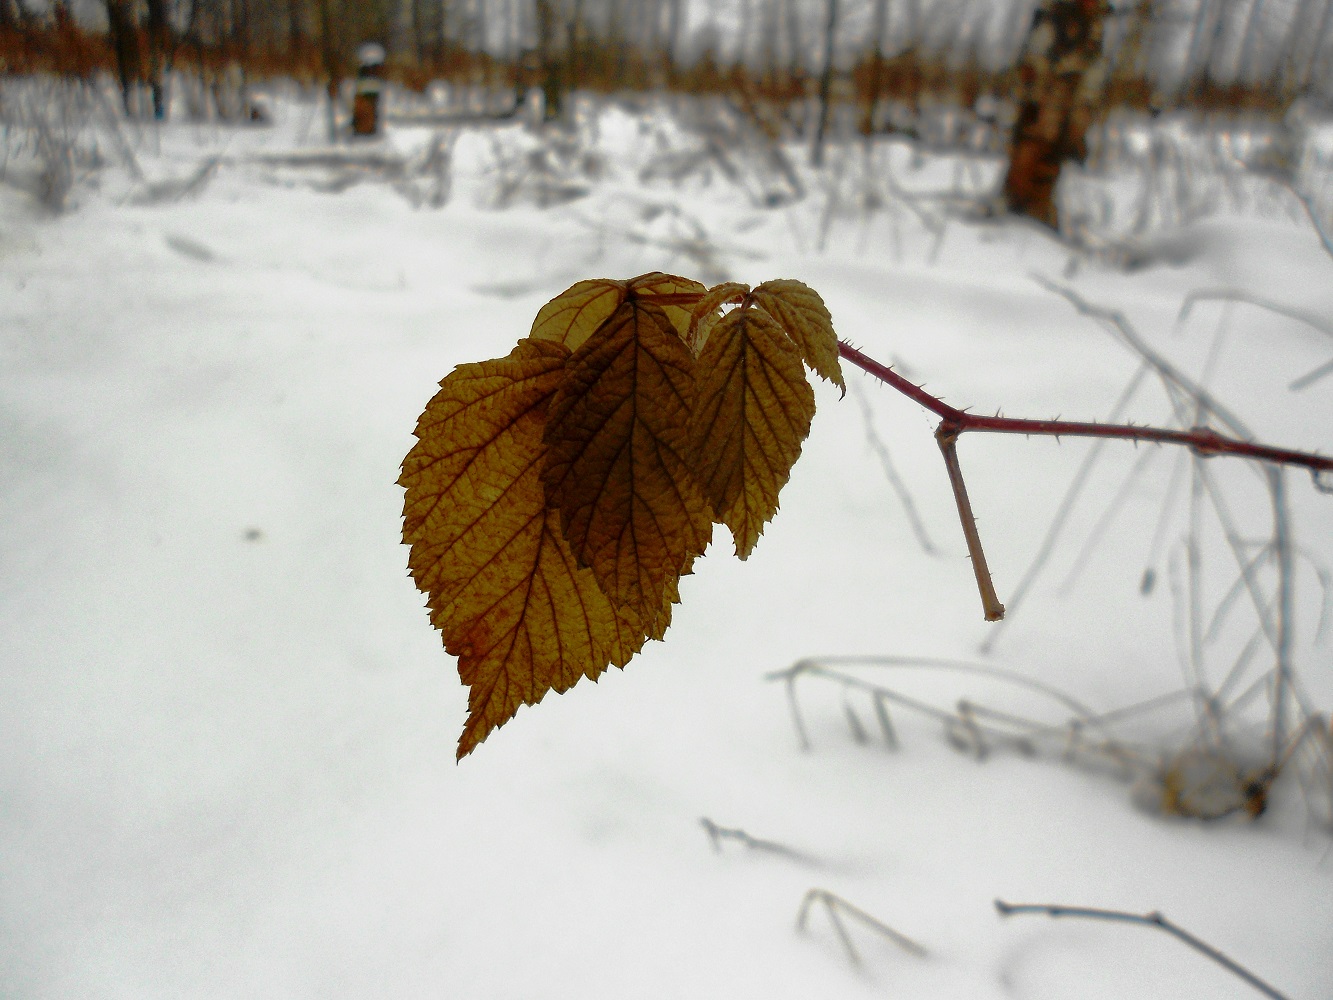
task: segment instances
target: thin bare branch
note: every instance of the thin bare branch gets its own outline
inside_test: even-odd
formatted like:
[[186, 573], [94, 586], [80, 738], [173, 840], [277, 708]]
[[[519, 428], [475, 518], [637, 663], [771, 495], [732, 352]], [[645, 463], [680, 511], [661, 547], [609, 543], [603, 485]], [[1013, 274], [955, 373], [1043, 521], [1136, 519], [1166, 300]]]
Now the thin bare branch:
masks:
[[1165, 931], [1206, 957], [1220, 965], [1272, 1000], [1288, 1000], [1283, 994], [1223, 953], [1170, 921], [1158, 911], [1141, 915], [1121, 911], [1047, 904], [1011, 904], [998, 899], [993, 903], [1001, 916], [1029, 914], [1043, 914], [1054, 918], [1070, 916], [1136, 924], [1152, 927]]
[[[1105, 438], [1094, 441], [1064, 495], [1033, 560], [1015, 588], [1007, 603], [1007, 618], [990, 632], [979, 649], [984, 654], [991, 652], [998, 639], [1050, 558], [1056, 543], [1105, 445]], [[1145, 364], [1140, 366], [1110, 411], [1108, 420], [1117, 421], [1141, 384], [1149, 366]]]
[[1205, 289], [1189, 292], [1183, 301], [1178, 314], [1178, 322], [1184, 322], [1189, 316], [1195, 304], [1202, 301], [1222, 301], [1248, 304], [1306, 324], [1333, 339], [1333, 324], [1329, 323], [1325, 317], [1235, 289]]
[[1326, 376], [1333, 373], [1333, 359], [1323, 364], [1292, 381], [1289, 385], [1289, 389], [1293, 391], [1299, 391], [1309, 387]]
[[996, 595], [958, 459], [956, 448], [958, 431], [943, 422], [936, 433], [936, 438], [944, 458], [983, 607], [984, 617], [987, 622], [1000, 621], [1004, 616], [1004, 606]]
[[[1077, 436], [1184, 445], [1202, 456], [1229, 455], [1276, 463], [1302, 466], [1314, 472], [1333, 473], [1333, 458], [1298, 450], [1277, 448], [1230, 436], [1204, 426], [1181, 430], [1130, 425], [981, 416], [954, 408], [898, 375], [891, 367], [875, 361], [843, 341], [840, 345], [841, 356], [943, 418], [955, 436], [968, 431], [979, 431], [1053, 437]], [[1202, 393], [1201, 399], [1206, 410], [1243, 434], [1243, 425], [1207, 393]]]
[[[1188, 430], [1054, 420], [1037, 420], [975, 415], [950, 405], [845, 342], [839, 342], [840, 356], [942, 418], [935, 435], [945, 461], [987, 621], [1002, 620], [1005, 609], [995, 593], [957, 457], [956, 439], [967, 430], [1059, 437], [1080, 436], [1184, 445], [1198, 456], [1233, 455], [1270, 463], [1298, 465], [1309, 469], [1318, 487], [1322, 476], [1333, 474], [1333, 458], [1296, 450], [1275, 448], [1243, 439], [1250, 435], [1243, 423], [1213, 397], [1145, 344], [1120, 313], [1089, 305], [1075, 293], [1038, 277], [1039, 283], [1070, 301], [1079, 311], [1110, 324], [1127, 344], [1162, 378], [1174, 396], [1182, 393], [1192, 401], [1200, 424]], [[1235, 437], [1225, 435], [1200, 422], [1210, 416], [1222, 422]]]
[[1071, 588], [1089, 562], [1091, 556], [1114, 519], [1128, 499], [1142, 474], [1157, 452], [1152, 450], [1145, 450], [1137, 458], [1110, 502], [1106, 506], [1081, 546], [1060, 586], [1064, 589]]
[[854, 381], [851, 385], [852, 392], [861, 408], [868, 444], [879, 460], [884, 473], [902, 506], [914, 535], [925, 554], [936, 555], [939, 551], [930, 538], [911, 494], [898, 472], [887, 447], [875, 429], [873, 410], [866, 395]]
[[739, 843], [751, 850], [783, 856], [797, 861], [810, 862], [810, 858], [798, 851], [776, 842], [754, 837], [742, 829], [722, 827], [707, 817], [701, 817], [700, 822], [708, 836], [715, 852], [722, 853], [722, 841], [731, 840]]

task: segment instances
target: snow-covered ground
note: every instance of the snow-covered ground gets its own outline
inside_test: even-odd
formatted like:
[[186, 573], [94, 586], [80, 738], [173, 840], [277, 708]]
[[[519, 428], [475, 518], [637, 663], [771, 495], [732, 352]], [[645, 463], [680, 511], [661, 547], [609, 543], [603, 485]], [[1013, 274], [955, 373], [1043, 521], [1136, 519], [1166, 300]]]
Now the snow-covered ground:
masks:
[[[1079, 258], [1028, 226], [953, 222], [936, 234], [901, 204], [824, 211], [827, 184], [807, 175], [808, 197], [771, 208], [719, 170], [641, 182], [639, 170], [683, 138], [660, 119], [612, 109], [597, 123], [597, 161], [574, 164], [566, 200], [526, 187], [521, 126], [466, 129], [430, 165], [430, 128], [396, 127], [361, 171], [317, 162], [318, 107], [286, 101], [269, 129], [173, 124], [126, 133], [143, 178], [135, 179], [108, 145], [101, 169], [77, 182], [66, 214], [47, 216], [17, 181], [0, 185], [0, 996], [20, 998], [370, 998], [1249, 997], [1249, 985], [1149, 927], [995, 914], [994, 899], [1162, 912], [1295, 999], [1327, 998], [1333, 977], [1333, 857], [1317, 791], [1284, 778], [1259, 822], [1174, 820], [1134, 806], [1130, 782], [1050, 755], [960, 753], [930, 717], [891, 706], [900, 748], [885, 749], [865, 694], [810, 677], [795, 688], [812, 749], [802, 751], [783, 685], [764, 676], [819, 654], [941, 657], [988, 664], [1049, 684], [1101, 712], [1181, 688], [1190, 489], [1171, 485], [1175, 453], [1109, 443], [1052, 559], [986, 658], [976, 651], [987, 635], [928, 415], [852, 370], [847, 399], [820, 384], [814, 429], [775, 519], [746, 565], [734, 560], [724, 531], [684, 587], [671, 631], [628, 666], [522, 712], [458, 766], [453, 755], [467, 697], [406, 573], [396, 475], [419, 411], [453, 365], [506, 354], [543, 303], [578, 278], [670, 270], [712, 281], [799, 277], [824, 295], [840, 335], [957, 405], [1021, 416], [1106, 418], [1139, 360], [1034, 275], [1123, 313], [1156, 350], [1202, 381], [1266, 442], [1327, 451], [1333, 426], [1333, 377], [1292, 393], [1287, 384], [1333, 357], [1333, 340], [1307, 325], [1243, 303], [1203, 302], [1176, 323], [1190, 290], [1230, 288], [1333, 318], [1333, 263], [1294, 204], [1213, 216], [1157, 237], [1164, 249], [1132, 273]], [[1012, 596], [1090, 445], [978, 436], [963, 440], [962, 461], [1002, 600]], [[1311, 705], [1333, 706], [1333, 647], [1315, 566], [1333, 564], [1333, 502], [1294, 471], [1286, 479], [1298, 546], [1296, 663]], [[984, 676], [941, 669], [868, 667], [849, 671], [949, 708], [961, 697], [1066, 723], [1068, 711]], [[862, 963], [851, 963], [824, 908], [795, 929], [802, 898], [814, 886], [837, 894], [926, 947], [919, 958], [844, 916]], [[1209, 462], [1245, 539], [1268, 537], [1271, 514], [1244, 465]], [[865, 405], [940, 553], [922, 551], [866, 437]], [[1206, 617], [1237, 577], [1222, 539], [1200, 531]], [[1184, 710], [1123, 725], [1168, 750], [1186, 737]], [[1139, 459], [1146, 463], [1072, 582], [1065, 579], [1093, 527]], [[1123, 419], [1167, 421], [1166, 398], [1146, 382]], [[786, 849], [709, 840], [701, 817]], [[933, 184], [932, 167], [903, 156], [899, 182]], [[1218, 683], [1231, 661], [1225, 627], [1211, 649]], [[847, 727], [849, 707], [871, 734], [862, 744]], [[1242, 687], [1272, 662], [1262, 649]], [[1155, 542], [1164, 497], [1173, 517]]]

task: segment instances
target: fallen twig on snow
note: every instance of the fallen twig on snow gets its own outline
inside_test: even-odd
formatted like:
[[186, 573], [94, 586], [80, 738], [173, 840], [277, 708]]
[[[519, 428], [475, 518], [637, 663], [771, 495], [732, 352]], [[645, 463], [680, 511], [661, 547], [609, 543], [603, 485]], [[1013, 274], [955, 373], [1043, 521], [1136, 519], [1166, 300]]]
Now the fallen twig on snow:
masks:
[[1165, 931], [1234, 974], [1262, 993], [1274, 1000], [1288, 1000], [1284, 995], [1220, 951], [1171, 922], [1157, 911], [1142, 915], [1121, 911], [1047, 904], [1011, 904], [996, 898], [994, 905], [1001, 916], [1028, 914], [1044, 914], [1054, 918], [1067, 916], [1080, 917], [1138, 924], [1156, 928]]
[[804, 932], [810, 909], [816, 903], [823, 903], [852, 964], [860, 966], [861, 959], [840, 916], [840, 912], [850, 916], [894, 943], [909, 953], [923, 958], [929, 954], [924, 947], [881, 921], [828, 890], [813, 888], [806, 893], [797, 918], [797, 929]]
[[709, 837], [715, 852], [721, 853], [723, 840], [732, 840], [740, 843], [749, 849], [780, 855], [796, 860], [809, 862], [810, 858], [798, 851], [776, 842], [754, 837], [742, 829], [722, 827], [707, 817], [701, 817], [700, 822]]

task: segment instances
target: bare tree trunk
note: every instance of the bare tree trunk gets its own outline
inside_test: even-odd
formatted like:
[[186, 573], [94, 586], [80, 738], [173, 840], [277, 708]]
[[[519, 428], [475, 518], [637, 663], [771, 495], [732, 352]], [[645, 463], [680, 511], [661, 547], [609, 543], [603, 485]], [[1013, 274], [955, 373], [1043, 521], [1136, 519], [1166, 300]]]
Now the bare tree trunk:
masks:
[[538, 59], [542, 81], [541, 86], [543, 94], [543, 121], [551, 121], [559, 118], [562, 110], [562, 94], [560, 61], [556, 52], [556, 31], [557, 19], [552, 0], [536, 0]]
[[313, 29], [307, 20], [307, 6], [304, 0], [288, 0], [286, 20], [286, 42], [289, 61], [292, 71], [298, 74], [304, 80], [310, 69], [311, 44]]
[[[799, 15], [796, 9], [797, 0], [783, 0], [784, 12], [787, 32], [789, 80], [804, 80], [802, 60], [806, 49]], [[805, 135], [806, 125], [802, 119], [801, 134]]]
[[444, 40], [445, 14], [442, 0], [411, 0], [414, 41], [417, 60], [422, 67], [433, 69], [437, 67], [443, 57], [445, 45]]
[[1296, 94], [1308, 89], [1313, 78], [1313, 69], [1319, 53], [1320, 41], [1324, 34], [1333, 11], [1333, 0], [1323, 0], [1322, 14], [1316, 10], [1316, 0], [1298, 0], [1297, 12], [1293, 17], [1286, 44], [1286, 51], [1282, 69], [1283, 84], [1288, 93]]
[[823, 61], [819, 83], [819, 115], [811, 153], [811, 165], [817, 168], [823, 166], [824, 143], [829, 117], [830, 90], [834, 66], [834, 52], [838, 13], [838, 0], [827, 0], [827, 14], [825, 26]]
[[341, 88], [343, 71], [336, 23], [332, 6], [335, 0], [318, 0], [318, 10], [320, 18], [321, 52], [327, 83], [328, 107], [328, 123], [329, 143], [337, 142], [337, 105]]
[[[1330, 38], [1330, 30], [1333, 26], [1333, 0], [1329, 0], [1325, 4], [1318, 28], [1313, 34], [1314, 39], [1310, 54], [1300, 81], [1302, 87], [1306, 88], [1317, 82], [1315, 78], [1315, 68], [1320, 65], [1319, 55], [1325, 47]], [[1324, 78], [1328, 76], [1327, 65], [1325, 63]], [[1333, 62], [1332, 56], [1329, 62]]]
[[1246, 22], [1238, 68], [1238, 83], [1257, 84], [1258, 75], [1255, 63], [1257, 57], [1260, 32], [1259, 25], [1264, 5], [1264, 0], [1252, 0], [1252, 5]]
[[1100, 0], [1043, 0], [1036, 10], [1019, 70], [1020, 86], [1019, 109], [1010, 143], [1009, 164], [1003, 187], [1005, 208], [1056, 229], [1060, 228], [1054, 193], [1065, 160], [1082, 161], [1086, 154], [1086, 132], [1099, 103], [1106, 79], [1102, 51], [1103, 21], [1108, 9]]
[[867, 102], [864, 111], [861, 130], [864, 135], [869, 136], [873, 135], [875, 127], [875, 114], [882, 82], [884, 63], [884, 36], [887, 26], [888, 0], [876, 0], [873, 14], [872, 35], [873, 50]]
[[1182, 73], [1182, 90], [1188, 90], [1203, 61], [1203, 51], [1211, 6], [1210, 0], [1198, 0], [1190, 32], [1184, 67]]
[[1147, 49], [1156, 0], [1134, 0], [1133, 7], [1124, 12], [1124, 17], [1114, 51], [1107, 53], [1108, 103], [1117, 106], [1125, 105], [1151, 106], [1153, 99], [1152, 86], [1149, 81], [1150, 72]]
[[665, 30], [665, 47], [666, 75], [669, 86], [674, 86], [678, 72], [678, 68], [680, 37], [683, 21], [683, 13], [682, 8], [684, 0], [667, 0], [667, 24]]
[[13, 0], [18, 14], [18, 26], [22, 29], [34, 29], [39, 28], [41, 19], [38, 13], [28, 8], [23, 2], [23, 0]]
[[487, 7], [487, 0], [474, 0], [474, 44], [477, 50], [484, 53], [489, 51], [489, 31]]
[[582, 83], [581, 75], [584, 71], [581, 57], [588, 44], [588, 36], [584, 17], [583, 0], [573, 0], [572, 11], [569, 22], [566, 60], [565, 87], [570, 92], [576, 91]]
[[1200, 0], [1196, 14], [1186, 66], [1183, 93], [1197, 95], [1211, 76], [1216, 48], [1226, 23], [1225, 8], [1216, 5], [1214, 0]]
[[243, 67], [248, 60], [252, 43], [252, 35], [249, 4], [248, 0], [232, 0], [233, 14], [233, 35], [236, 57], [240, 60]]
[[433, 48], [439, 59], [443, 60], [449, 47], [449, 36], [448, 29], [449, 7], [447, 0], [434, 0], [433, 40]]
[[122, 95], [122, 102], [127, 116], [134, 116], [133, 97], [134, 88], [141, 75], [141, 60], [137, 30], [128, 0], [105, 0], [111, 46], [115, 54]]
[[169, 17], [168, 0], [148, 0], [148, 79], [152, 97], [154, 119], [166, 120], [167, 112], [164, 81], [172, 48], [171, 27]]

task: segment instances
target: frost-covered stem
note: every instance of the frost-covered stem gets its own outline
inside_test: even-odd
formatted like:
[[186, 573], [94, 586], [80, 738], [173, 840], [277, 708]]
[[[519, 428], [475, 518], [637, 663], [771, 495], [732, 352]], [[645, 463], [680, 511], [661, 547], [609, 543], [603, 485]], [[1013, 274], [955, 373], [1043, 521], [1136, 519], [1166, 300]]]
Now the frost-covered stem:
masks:
[[1265, 995], [1275, 1000], [1288, 1000], [1284, 995], [1220, 951], [1171, 922], [1157, 911], [1143, 915], [1104, 909], [1044, 904], [1010, 904], [998, 899], [993, 903], [1001, 916], [1021, 914], [1044, 914], [1053, 918], [1071, 916], [1140, 924], [1161, 929], [1228, 970]]
[[865, 396], [853, 386], [855, 396], [861, 407], [865, 424], [868, 444], [879, 458], [887, 479], [897, 495], [914, 533], [924, 552], [928, 554], [939, 554], [933, 543], [917, 510], [916, 504], [910, 492], [898, 473], [890, 453], [876, 431], [873, 422], [873, 413]]
[[1280, 764], [1287, 740], [1287, 718], [1286, 707], [1291, 679], [1291, 654], [1293, 627], [1293, 551], [1289, 520], [1287, 516], [1285, 480], [1282, 469], [1278, 467], [1269, 472], [1274, 518], [1274, 552], [1277, 564], [1276, 665], [1273, 693], [1272, 735], [1273, 745], [1272, 760], [1275, 768]]
[[1202, 503], [1204, 495], [1204, 471], [1199, 459], [1191, 459], [1191, 481], [1188, 519], [1189, 527], [1185, 544], [1187, 570], [1188, 640], [1188, 673], [1194, 699], [1201, 717], [1201, 725], [1214, 746], [1221, 744], [1222, 734], [1213, 692], [1208, 689], [1204, 660], [1202, 593], [1203, 575], [1201, 540]]

